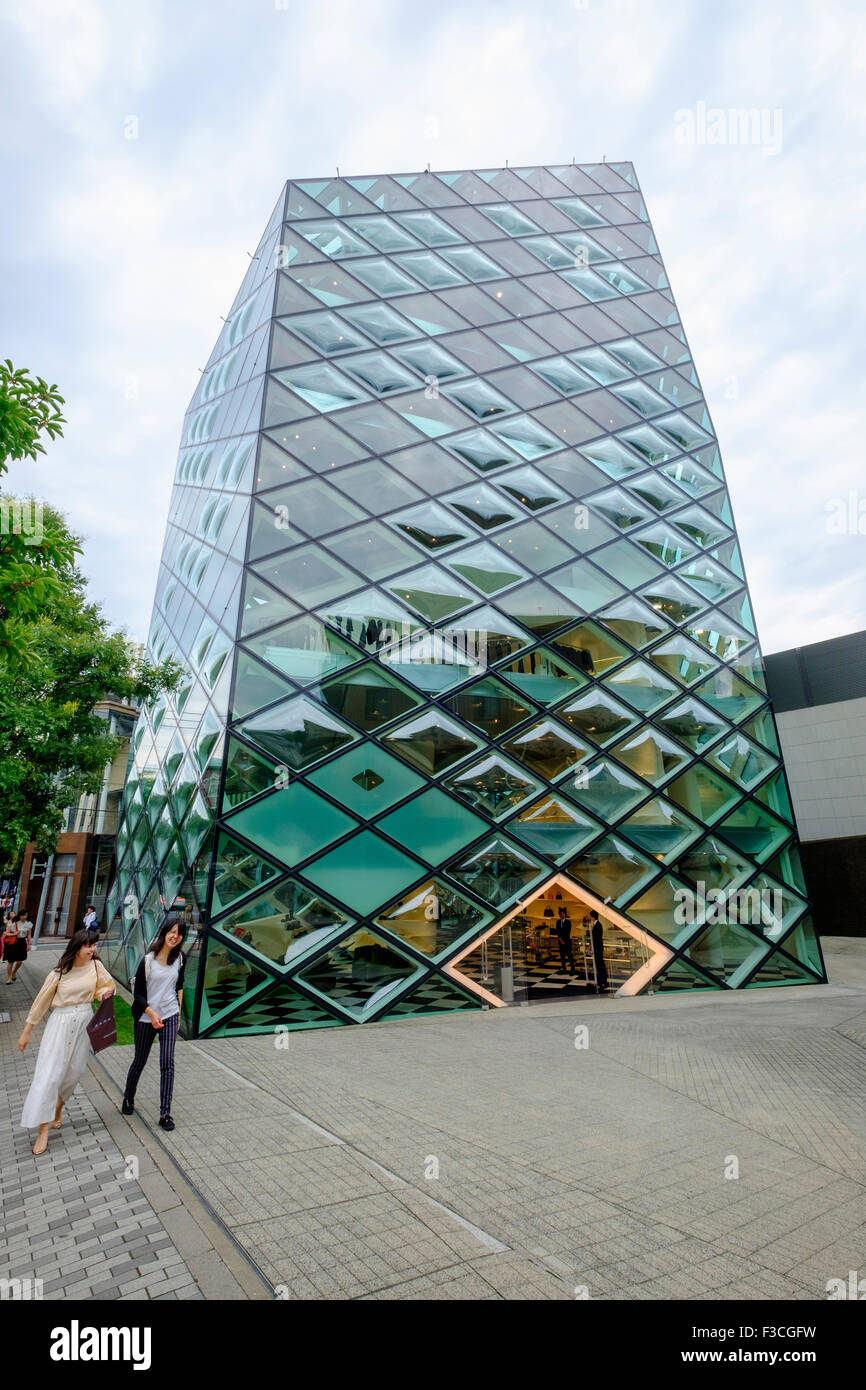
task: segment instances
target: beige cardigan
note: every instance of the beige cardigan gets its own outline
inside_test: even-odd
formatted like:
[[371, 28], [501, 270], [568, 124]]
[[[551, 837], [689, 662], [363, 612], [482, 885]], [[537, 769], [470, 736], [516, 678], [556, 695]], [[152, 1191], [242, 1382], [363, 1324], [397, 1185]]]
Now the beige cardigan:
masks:
[[90, 1003], [102, 989], [113, 985], [113, 981], [100, 961], [92, 960], [83, 966], [75, 967], [61, 976], [56, 969], [50, 971], [33, 1002], [26, 1021], [30, 1025], [37, 1023], [49, 1010], [74, 1005]]

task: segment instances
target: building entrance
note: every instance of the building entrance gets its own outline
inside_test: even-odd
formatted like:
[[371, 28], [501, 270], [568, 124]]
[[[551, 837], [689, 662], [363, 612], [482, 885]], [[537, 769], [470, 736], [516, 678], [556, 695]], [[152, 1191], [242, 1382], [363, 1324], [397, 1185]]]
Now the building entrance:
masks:
[[446, 971], [495, 1006], [540, 1002], [594, 995], [629, 995], [641, 992], [674, 954], [615, 910], [566, 877], [559, 874], [540, 887], [449, 964]]

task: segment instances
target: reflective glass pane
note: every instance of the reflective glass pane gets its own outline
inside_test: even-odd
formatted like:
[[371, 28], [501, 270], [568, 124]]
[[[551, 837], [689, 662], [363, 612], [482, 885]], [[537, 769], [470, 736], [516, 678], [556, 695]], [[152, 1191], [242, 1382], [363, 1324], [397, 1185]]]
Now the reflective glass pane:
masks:
[[406, 713], [420, 702], [421, 697], [377, 665], [367, 664], [339, 678], [329, 681], [318, 690], [318, 695], [333, 711], [369, 733]]
[[537, 713], [536, 708], [521, 699], [501, 681], [489, 677], [465, 688], [445, 701], [445, 705], [462, 722], [471, 724], [491, 738], [495, 738]]
[[247, 720], [239, 727], [242, 734], [274, 757], [278, 763], [292, 770], [299, 770], [354, 740], [357, 736], [324, 709], [305, 697], [296, 697]]
[[387, 584], [388, 590], [428, 620], [435, 622], [447, 617], [474, 602], [477, 598], [470, 587], [431, 564], [398, 576]]
[[359, 349], [368, 345], [364, 337], [353, 329], [341, 316], [329, 311], [293, 316], [291, 323], [292, 333], [296, 334], [312, 345], [319, 352], [329, 355], [345, 352], [354, 348]]
[[225, 833], [221, 832], [217, 839], [215, 850], [215, 872], [212, 901], [214, 914], [222, 912], [279, 874], [278, 867]]
[[489, 827], [487, 822], [437, 788], [432, 788], [378, 821], [379, 829], [407, 850], [431, 864], [438, 865], [458, 850], [486, 833]]
[[536, 649], [499, 668], [499, 672], [529, 698], [544, 706], [553, 705], [573, 694], [586, 684], [586, 677], [561, 662], [556, 661], [542, 649]]
[[259, 847], [273, 859], [291, 867], [320, 852], [329, 844], [354, 828], [356, 821], [298, 782], [294, 782], [231, 814], [228, 822], [231, 829]]
[[492, 754], [472, 764], [446, 779], [443, 784], [449, 791], [460, 797], [473, 807], [496, 819], [500, 818], [517, 807], [540, 790], [541, 784], [516, 765], [498, 754]]
[[351, 919], [302, 884], [289, 880], [265, 891], [231, 909], [218, 923], [221, 933], [233, 938], [276, 966], [294, 965], [332, 936], [349, 927]]
[[644, 726], [621, 741], [610, 749], [611, 754], [631, 770], [655, 786], [659, 786], [689, 763], [689, 755], [678, 745], [650, 726]]
[[568, 791], [570, 796], [589, 812], [608, 824], [617, 820], [646, 796], [646, 788], [622, 768], [605, 757], [587, 767], [582, 767], [574, 778], [563, 783], [563, 789]]
[[479, 746], [480, 740], [471, 736], [456, 722], [434, 708], [383, 735], [382, 741], [426, 775], [436, 775], [474, 751]]
[[492, 595], [526, 577], [526, 572], [514, 562], [507, 559], [499, 548], [483, 542], [461, 551], [448, 560], [448, 567], [477, 587], [484, 594]]
[[585, 759], [591, 749], [575, 735], [552, 719], [545, 719], [531, 726], [504, 744], [504, 751], [522, 762], [533, 772], [551, 781], [559, 777]]
[[377, 1011], [408, 981], [420, 975], [422, 968], [384, 939], [364, 928], [338, 941], [317, 958], [300, 973], [299, 978], [306, 986], [334, 1004], [348, 1015], [359, 1020]]
[[514, 843], [503, 838], [496, 837], [481, 848], [449, 865], [448, 873], [457, 883], [470, 889], [478, 898], [496, 907], [503, 907], [540, 879], [546, 871], [541, 863]]
[[399, 851], [372, 830], [363, 830], [333, 850], [318, 858], [304, 870], [304, 877], [328, 894], [352, 906], [359, 913], [370, 913], [422, 876], [425, 871], [420, 863]]
[[254, 751], [235, 738], [229, 740], [223, 803], [223, 811], [237, 807], [259, 793], [274, 786], [276, 774], [273, 761]]
[[281, 672], [300, 684], [316, 681], [333, 671], [351, 665], [360, 660], [360, 653], [311, 616], [298, 618], [258, 636], [249, 638], [247, 644], [257, 655]]
[[490, 913], [484, 911], [442, 880], [431, 878], [409, 892], [378, 915], [375, 920], [377, 926], [398, 936], [417, 951], [433, 958], [440, 956], [454, 944], [474, 930], [480, 930], [490, 919]]
[[309, 777], [310, 782], [325, 791], [337, 802], [365, 820], [372, 819], [423, 785], [423, 780], [397, 759], [387, 754], [374, 743], [367, 741], [332, 760]]
[[660, 862], [667, 864], [675, 862], [689, 844], [697, 840], [703, 829], [662, 797], [657, 797], [643, 805], [620, 824], [620, 828], [633, 843]]
[[557, 796], [546, 796], [524, 809], [507, 824], [509, 832], [534, 851], [560, 863], [573, 855], [601, 833], [602, 827], [576, 807]]
[[643, 661], [638, 660], [605, 676], [605, 684], [611, 692], [644, 715], [651, 714], [678, 692], [678, 688], [658, 671]]
[[568, 875], [582, 883], [605, 902], [611, 901], [619, 905], [627, 901], [657, 873], [657, 865], [640, 853], [621, 837], [608, 835], [580, 854], [565, 867]]

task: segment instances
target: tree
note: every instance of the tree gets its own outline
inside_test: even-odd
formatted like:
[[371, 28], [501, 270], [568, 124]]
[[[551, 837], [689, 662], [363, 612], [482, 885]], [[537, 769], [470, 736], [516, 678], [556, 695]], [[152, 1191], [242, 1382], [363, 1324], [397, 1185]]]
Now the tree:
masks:
[[33, 378], [27, 369], [15, 369], [10, 359], [6, 359], [0, 366], [0, 475], [7, 471], [7, 461], [28, 457], [33, 459], [45, 450], [40, 437], [46, 433], [53, 439], [62, 434], [62, 427], [66, 422], [59, 408], [65, 403], [56, 385], [48, 385], [41, 377]]
[[167, 664], [157, 667], [135, 656], [124, 634], [111, 632], [97, 605], [86, 602], [81, 575], [77, 576], [62, 605], [55, 604], [51, 616], [32, 625], [27, 661], [6, 670], [0, 688], [0, 863], [14, 863], [30, 840], [44, 853], [53, 849], [67, 809], [82, 795], [100, 790], [105, 768], [120, 746], [120, 739], [108, 733], [106, 721], [94, 712], [94, 706], [110, 693], [125, 702], [153, 700], [160, 691], [175, 686], [181, 673]]
[[[146, 702], [178, 684], [181, 669], [171, 662], [157, 665], [135, 655], [124, 633], [112, 632], [98, 605], [87, 601], [84, 579], [75, 563], [83, 548], [59, 512], [47, 505], [3, 496], [0, 500], [0, 864], [14, 864], [30, 840], [44, 853], [53, 849], [67, 808], [83, 795], [100, 789], [106, 765], [120, 748], [120, 739], [107, 733], [106, 722], [94, 712], [94, 705], [111, 693], [123, 701]], [[0, 476], [6, 471], [9, 459], [32, 458], [44, 450], [40, 436], [62, 434], [61, 398], [57, 389], [6, 362], [0, 369]]]
[[[71, 535], [60, 515], [33, 498], [23, 499], [0, 495], [0, 667], [26, 661], [29, 634], [22, 629], [46, 612], [52, 602], [62, 597], [65, 587], [72, 581], [76, 557], [81, 551], [80, 543]], [[0, 365], [0, 477], [7, 472], [9, 461], [32, 457], [45, 452], [41, 437], [47, 434], [52, 440], [61, 435], [65, 420], [59, 408], [64, 402], [55, 384], [50, 386], [41, 378], [33, 378], [25, 368], [16, 370], [8, 359]]]

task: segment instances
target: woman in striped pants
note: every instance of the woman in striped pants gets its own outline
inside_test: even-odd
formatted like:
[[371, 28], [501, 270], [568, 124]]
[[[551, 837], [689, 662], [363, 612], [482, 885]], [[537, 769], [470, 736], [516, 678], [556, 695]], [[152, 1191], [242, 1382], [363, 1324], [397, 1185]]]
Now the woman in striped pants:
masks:
[[138, 969], [134, 980], [132, 1013], [135, 1024], [135, 1055], [127, 1076], [121, 1110], [124, 1115], [133, 1115], [136, 1089], [157, 1032], [160, 1040], [160, 1128], [173, 1131], [175, 1125], [170, 1112], [174, 1078], [174, 1054], [182, 1001], [185, 961], [181, 948], [187, 928], [181, 919], [171, 918], [164, 923]]

